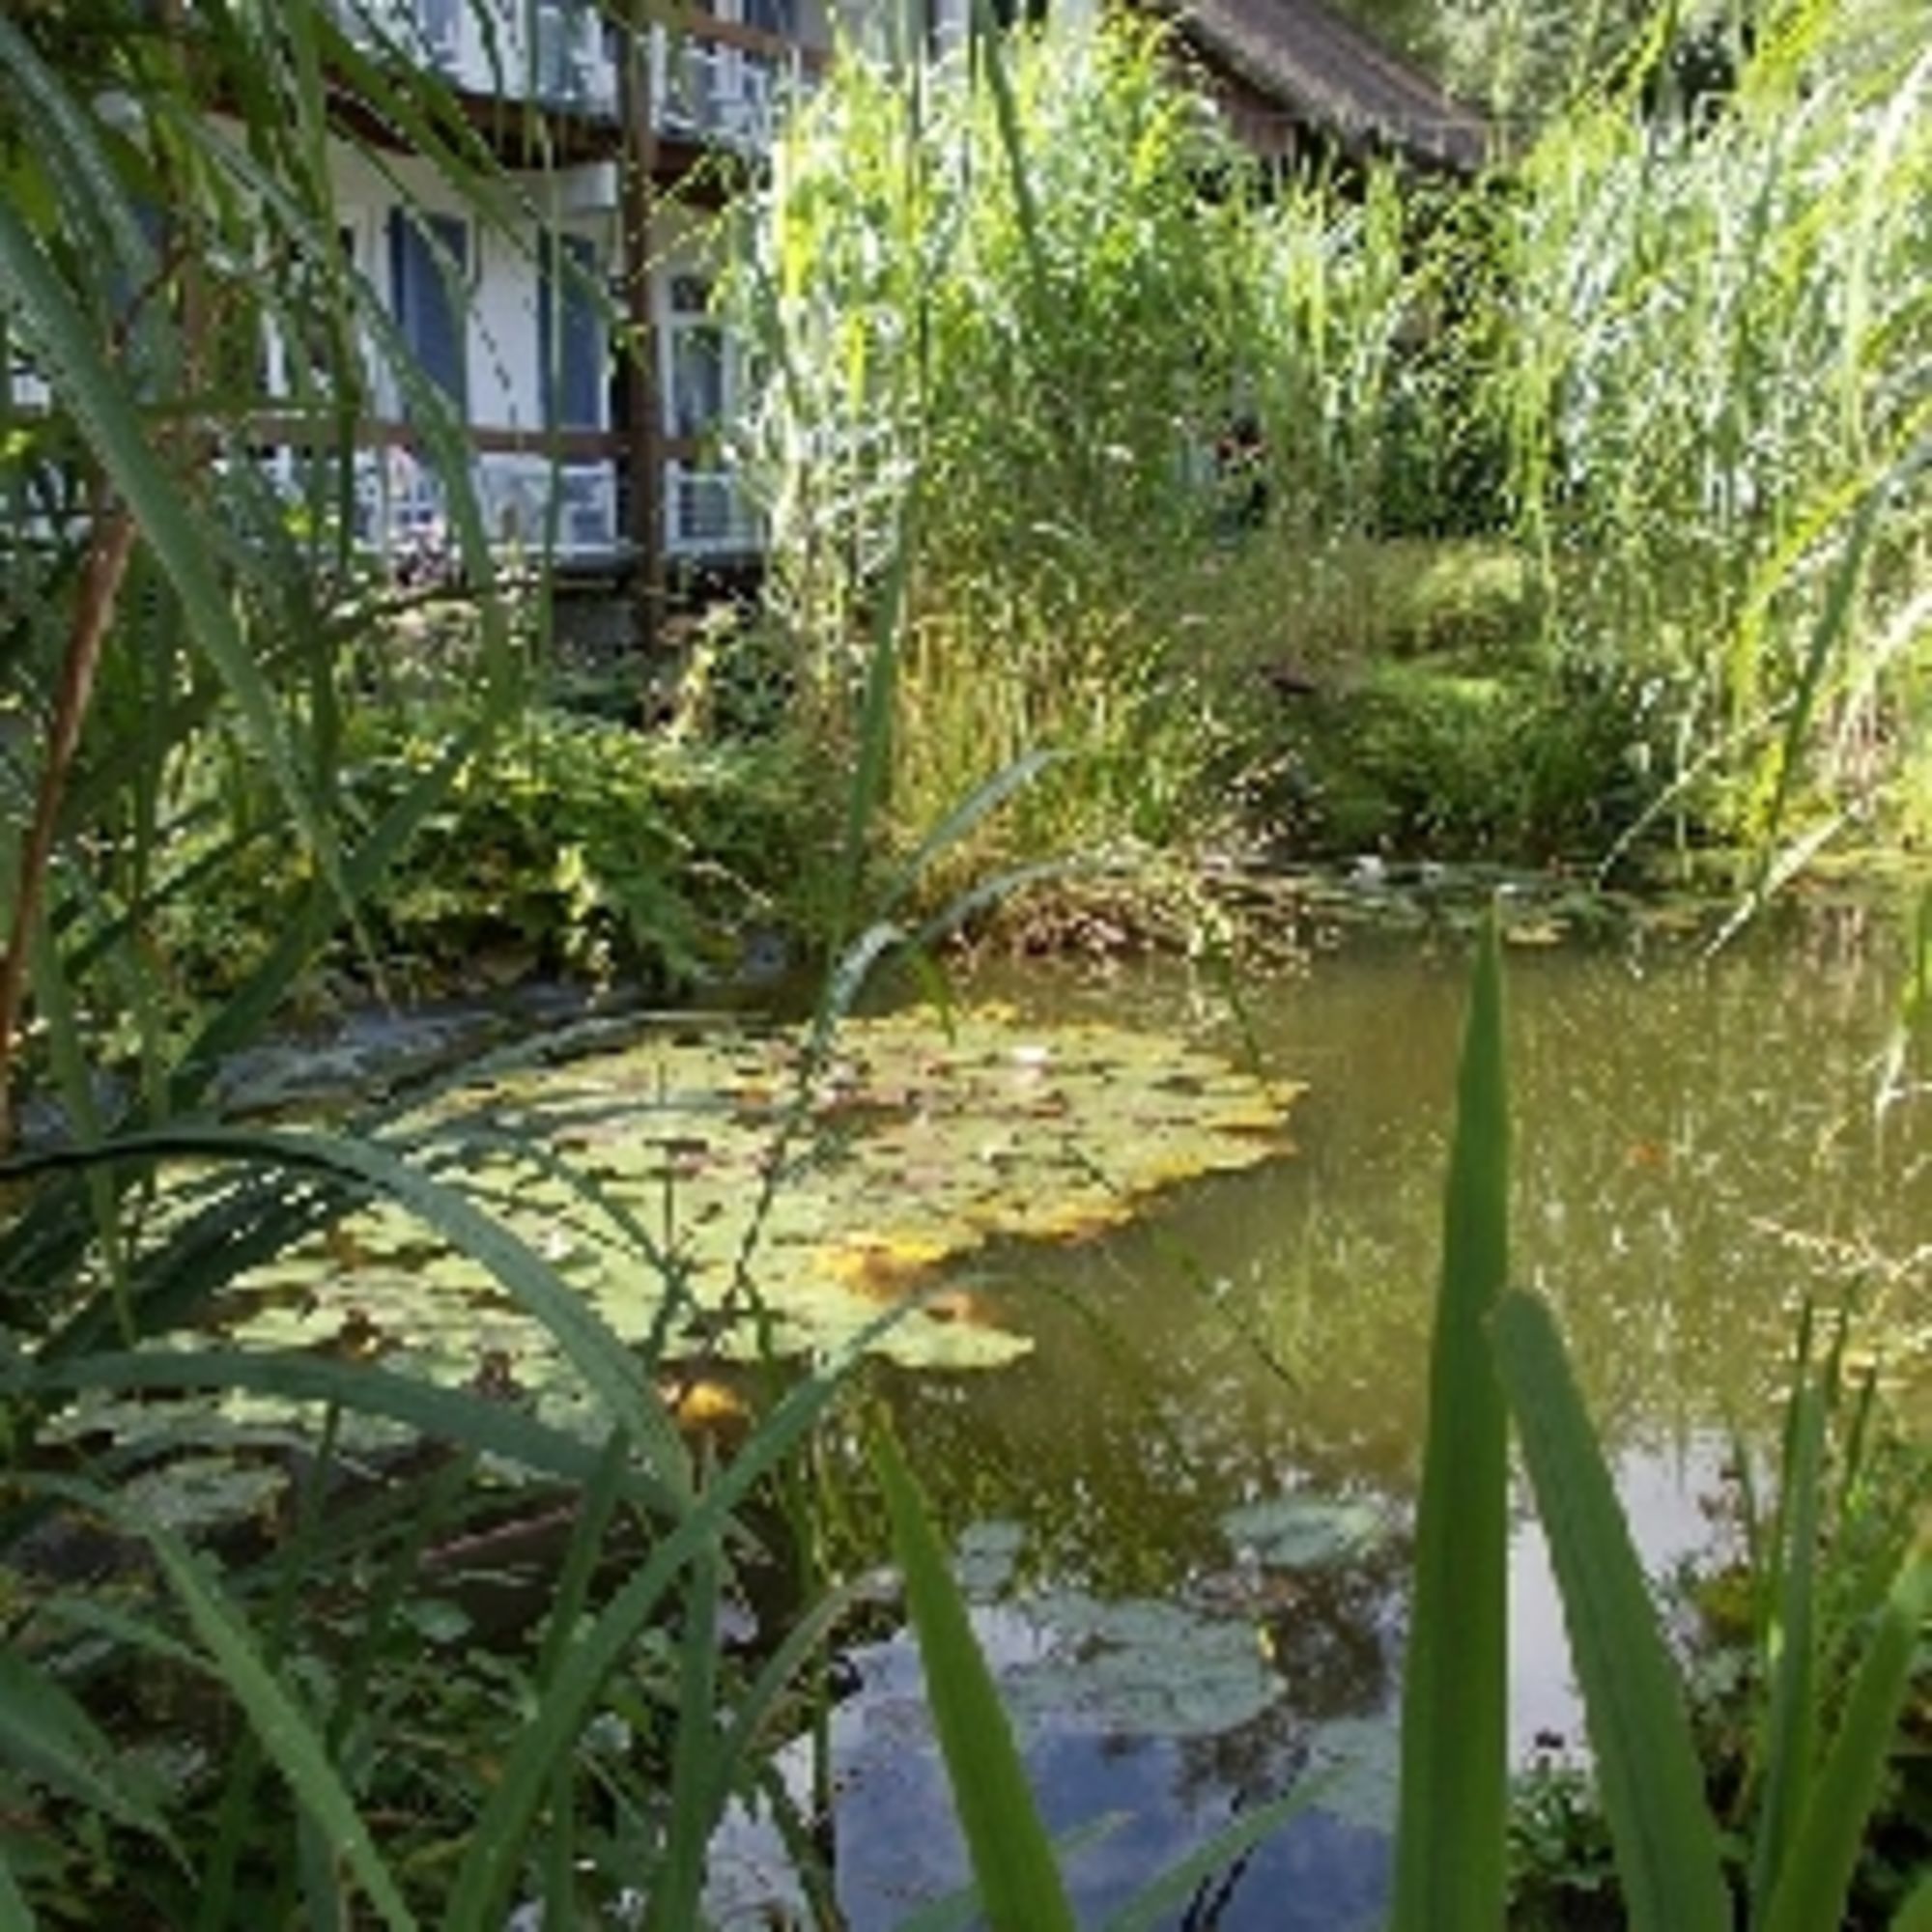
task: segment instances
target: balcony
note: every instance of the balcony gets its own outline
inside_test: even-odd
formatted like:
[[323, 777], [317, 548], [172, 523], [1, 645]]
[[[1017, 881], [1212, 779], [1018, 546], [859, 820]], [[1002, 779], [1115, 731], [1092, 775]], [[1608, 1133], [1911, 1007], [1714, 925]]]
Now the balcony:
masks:
[[779, 116], [788, 102], [809, 89], [818, 60], [798, 44], [741, 23], [697, 15], [674, 36], [655, 27], [652, 36], [652, 90], [656, 125], [662, 133], [717, 143], [755, 154], [769, 148]]
[[491, 0], [487, 21], [472, 0], [329, 0], [339, 25], [357, 43], [373, 51], [393, 53], [441, 77], [466, 94], [484, 99], [524, 101], [597, 118], [614, 118], [619, 104], [618, 70], [610, 34], [591, 0]]
[[761, 524], [732, 470], [718, 467], [700, 467], [674, 460], [666, 465], [665, 512], [666, 554], [674, 557], [747, 557], [761, 552], [765, 543]]
[[[490, 0], [492, 19], [481, 18], [472, 0], [329, 0], [342, 30], [370, 51], [393, 53], [435, 73], [473, 99], [530, 103], [589, 121], [614, 122], [620, 111], [620, 35], [587, 0]], [[672, 28], [657, 23], [648, 31], [653, 125], [666, 136], [756, 153], [769, 146], [778, 114], [786, 101], [809, 88], [826, 56], [796, 40], [792, 0], [718, 0], [721, 13], [691, 11]]]

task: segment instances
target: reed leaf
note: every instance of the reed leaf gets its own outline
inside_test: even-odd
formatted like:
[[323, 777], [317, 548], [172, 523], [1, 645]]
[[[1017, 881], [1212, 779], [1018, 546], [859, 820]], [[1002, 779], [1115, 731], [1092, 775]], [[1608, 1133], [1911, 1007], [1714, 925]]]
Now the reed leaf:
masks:
[[283, 1775], [299, 1805], [315, 1820], [335, 1855], [350, 1865], [384, 1922], [395, 1932], [414, 1932], [415, 1920], [330, 1762], [320, 1736], [264, 1662], [246, 1624], [198, 1560], [177, 1537], [156, 1525], [130, 1522], [127, 1525], [144, 1533], [196, 1634], [219, 1667], [220, 1676], [249, 1719], [253, 1737]]
[[443, 1919], [445, 1932], [470, 1932], [498, 1923], [516, 1875], [533, 1817], [559, 1766], [573, 1749], [604, 1683], [624, 1658], [684, 1569], [730, 1528], [738, 1504], [798, 1445], [829, 1406], [846, 1374], [871, 1341], [897, 1318], [890, 1314], [862, 1332], [834, 1362], [789, 1393], [750, 1440], [654, 1546], [644, 1563], [568, 1646], [513, 1747], [479, 1818], [451, 1889]]
[[697, 1921], [707, 1847], [718, 1819], [711, 1801], [719, 1785], [713, 1772], [722, 1748], [717, 1712], [719, 1618], [723, 1580], [717, 1542], [707, 1540], [695, 1550], [684, 1593], [681, 1625], [678, 1631], [677, 1716], [664, 1848], [651, 1889], [644, 1932], [680, 1932]]
[[163, 1818], [149, 1801], [115, 1775], [115, 1747], [58, 1680], [8, 1646], [0, 1645], [0, 1757], [33, 1780], [130, 1829], [156, 1839], [178, 1858], [180, 1853]]
[[18, 1888], [10, 1863], [4, 1853], [0, 1851], [0, 1932], [37, 1932], [38, 1918]]
[[1505, 1283], [1508, 1265], [1509, 1131], [1499, 935], [1493, 915], [1486, 925], [1475, 965], [1463, 1039], [1444, 1216], [1443, 1256], [1432, 1353], [1428, 1430], [1417, 1522], [1413, 1607], [1404, 1688], [1401, 1792], [1393, 1920], [1397, 1932], [1492, 1932], [1502, 1919], [1505, 1875], [1507, 1621], [1507, 1417], [1486, 1326]]
[[1493, 1320], [1496, 1361], [1517, 1424], [1559, 1587], [1629, 1921], [1634, 1932], [1728, 1932], [1733, 1918], [1699, 1767], [1679, 1691], [1621, 1510], [1553, 1321], [1540, 1299], [1513, 1291], [1502, 1297]]
[[[1791, 1825], [1787, 1849], [1776, 1868], [1775, 1889], [1761, 1908], [1760, 1932], [1807, 1932], [1842, 1921], [1853, 1873], [1911, 1688], [1915, 1662], [1926, 1617], [1932, 1610], [1932, 1558], [1918, 1550], [1910, 1556], [1885, 1601], [1853, 1682], [1834, 1739], [1811, 1787], [1807, 1808]], [[1906, 1924], [1913, 1910], [1932, 1911], [1932, 1902], [1916, 1908], [1909, 1899], [1897, 1922]]]
[[1779, 1506], [1777, 1599], [1768, 1637], [1775, 1658], [1766, 1723], [1761, 1793], [1751, 1873], [1751, 1896], [1761, 1914], [1776, 1893], [1796, 1822], [1804, 1810], [1813, 1768], [1817, 1695], [1814, 1623], [1826, 1413], [1825, 1389], [1808, 1376], [1802, 1361], [1784, 1459], [1787, 1475]]
[[292, 1175], [310, 1172], [349, 1182], [410, 1209], [488, 1269], [524, 1309], [542, 1322], [605, 1404], [613, 1421], [637, 1440], [658, 1477], [676, 1493], [689, 1492], [689, 1462], [663, 1400], [640, 1375], [624, 1345], [583, 1299], [573, 1292], [517, 1234], [477, 1208], [466, 1195], [419, 1171], [378, 1143], [315, 1133], [181, 1126], [147, 1134], [126, 1136], [102, 1150], [50, 1154], [17, 1168], [86, 1166], [98, 1158], [144, 1160], [197, 1156], [273, 1167]]
[[1932, 1932], [1932, 1872], [1927, 1872], [1916, 1885], [1892, 1918], [1889, 1932]]
[[78, 422], [104, 474], [127, 504], [181, 599], [191, 637], [217, 670], [249, 735], [281, 788], [286, 805], [332, 887], [344, 897], [333, 832], [299, 773], [270, 689], [237, 625], [231, 603], [222, 593], [206, 536], [197, 529], [179, 486], [156, 459], [123, 380], [96, 348], [92, 330], [30, 231], [5, 203], [0, 203], [0, 301], [20, 325], [35, 356]]
[[994, 1932], [1073, 1932], [1073, 1916], [1004, 1709], [966, 1614], [965, 1605], [916, 1486], [889, 1435], [880, 1434], [874, 1455], [892, 1526], [895, 1552], [904, 1575], [908, 1612], [919, 1642], [929, 1704], [987, 1922]]

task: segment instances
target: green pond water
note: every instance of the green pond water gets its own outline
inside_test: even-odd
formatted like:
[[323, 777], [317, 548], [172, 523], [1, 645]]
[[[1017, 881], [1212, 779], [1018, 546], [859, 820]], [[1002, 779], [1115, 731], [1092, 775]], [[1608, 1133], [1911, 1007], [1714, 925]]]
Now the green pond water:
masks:
[[[427, 1120], [463, 1155], [443, 1172], [501, 1212], [621, 1335], [709, 1336], [725, 1358], [755, 1350], [756, 1323], [719, 1328], [753, 1208], [779, 1171], [753, 1265], [771, 1339], [799, 1351], [836, 1350], [910, 1292], [920, 1298], [860, 1376], [853, 1402], [890, 1406], [958, 1561], [1085, 1922], [1094, 1923], [1223, 1825], [1300, 1787], [1309, 1806], [1155, 1921], [1190, 1932], [1373, 1926], [1385, 1903], [1406, 1580], [1451, 1094], [1470, 950], [1466, 928], [1392, 898], [1400, 931], [1343, 918], [1373, 888], [1294, 912], [1284, 963], [1240, 984], [1180, 963], [988, 970], [957, 983], [953, 1029], [903, 1007], [851, 1026], [814, 1080], [802, 1130], [782, 1138], [798, 1065], [796, 1035], [691, 1017], [644, 1026], [622, 1051], [523, 1068], [434, 1108]], [[1526, 907], [1512, 920], [1508, 1020], [1517, 1127], [1516, 1277], [1555, 1303], [1647, 1561], [1659, 1572], [1722, 1537], [1713, 1503], [1735, 1442], [1767, 1438], [1800, 1299], [1861, 1301], [1860, 1347], [1883, 1348], [1887, 1387], [1920, 1429], [1932, 1413], [1932, 1108], [1910, 1096], [1877, 1106], [1906, 975], [1897, 925], [1846, 901], [1810, 905], [1708, 957], [1698, 933], [1655, 920], [1580, 947]], [[555, 1421], [598, 1425], [583, 1380], [481, 1270], [391, 1208], [360, 1213], [237, 1286], [221, 1324], [238, 1345], [343, 1350], [520, 1397]], [[853, 1932], [895, 1926], [966, 1876], [909, 1639], [882, 1609], [845, 1654], [852, 1690], [832, 1715], [837, 1885]], [[1536, 1527], [1520, 1497], [1512, 1583], [1512, 1731], [1519, 1752], [1577, 1733], [1559, 1612]], [[304, 1103], [305, 1082], [354, 1091], [460, 1022], [418, 1019], [242, 1066], [257, 1098]], [[766, 1823], [740, 1814], [718, 1838], [711, 1901], [724, 1925], [781, 1923], [794, 1884]], [[177, 1458], [154, 1473], [155, 1506], [184, 1520], [235, 1508], [233, 1465]], [[206, 1432], [193, 1413], [131, 1403], [78, 1408], [75, 1432]], [[506, 1124], [554, 1150], [575, 1180], [516, 1154]], [[271, 1415], [222, 1414], [220, 1430], [271, 1427]], [[859, 1456], [859, 1432], [839, 1427], [829, 1455]]]
[[[1014, 1003], [1020, 1025], [1116, 1018], [1255, 1057], [1267, 1074], [1308, 1083], [1291, 1113], [1293, 1152], [1172, 1189], [1125, 1229], [1069, 1246], [998, 1241], [960, 1264], [951, 1279], [1036, 1346], [1000, 1371], [963, 1377], [876, 1372], [959, 1557], [1053, 1831], [1075, 1838], [1067, 1873], [1084, 1921], [1095, 1922], [1216, 1828], [1316, 1775], [1327, 1778], [1318, 1803], [1158, 1921], [1186, 1929], [1374, 1925], [1384, 1904], [1404, 1597], [1451, 1089], [1467, 965], [1466, 938], [1414, 933], [1349, 939], [1246, 986], [1236, 1021], [1223, 992], [1177, 966], [981, 974], [967, 990]], [[1525, 944], [1509, 954], [1509, 1033], [1517, 1122], [1516, 1276], [1556, 1304], [1647, 1562], [1658, 1572], [1721, 1537], [1711, 1508], [1737, 1433], [1761, 1442], [1774, 1415], [1799, 1297], [1861, 1298], [1898, 1400], [1924, 1423], [1932, 1327], [1932, 1115], [1922, 1103], [1874, 1107], [1903, 982], [1902, 951], [1884, 923], [1850, 905], [1807, 910], [1708, 959], [1690, 937], [1654, 930], [1587, 950]], [[833, 1723], [840, 1900], [858, 1932], [891, 1925], [965, 1876], [904, 1634], [856, 1651], [857, 1690]], [[1558, 1607], [1526, 1499], [1520, 1499], [1512, 1585], [1512, 1729], [1519, 1751], [1577, 1730]], [[784, 1896], [783, 1865], [753, 1822], [740, 1821], [720, 1847], [720, 1905]]]

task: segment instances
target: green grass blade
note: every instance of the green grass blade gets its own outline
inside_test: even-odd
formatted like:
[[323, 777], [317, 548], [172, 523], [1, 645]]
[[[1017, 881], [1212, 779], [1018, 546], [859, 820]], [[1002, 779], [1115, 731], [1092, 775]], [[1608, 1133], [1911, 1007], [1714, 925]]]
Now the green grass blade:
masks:
[[654, 1545], [646, 1561], [568, 1648], [508, 1757], [473, 1832], [442, 1919], [447, 1932], [493, 1932], [501, 1922], [507, 1893], [519, 1867], [528, 1828], [557, 1765], [573, 1747], [602, 1686], [626, 1656], [679, 1573], [713, 1540], [725, 1532], [738, 1503], [794, 1448], [826, 1410], [849, 1369], [895, 1318], [889, 1315], [860, 1333], [830, 1367], [790, 1392], [677, 1523]]
[[1762, 1772], [1763, 1782], [1751, 1870], [1751, 1898], [1760, 1913], [1778, 1889], [1782, 1863], [1798, 1820], [1804, 1810], [1814, 1756], [1816, 1713], [1814, 1606], [1819, 1540], [1819, 1505], [1826, 1411], [1823, 1388], [1807, 1377], [1797, 1393], [1787, 1449], [1789, 1474], [1781, 1505], [1789, 1520], [1778, 1539], [1781, 1566], [1773, 1634], [1776, 1652]]
[[1680, 1694], [1627, 1527], [1553, 1321], [1540, 1300], [1514, 1291], [1502, 1296], [1493, 1323], [1497, 1363], [1516, 1419], [1559, 1586], [1631, 1927], [1636, 1932], [1729, 1932], [1732, 1906], [1720, 1871], [1718, 1842]]
[[914, 1484], [890, 1438], [881, 1435], [875, 1457], [891, 1520], [895, 1550], [904, 1574], [908, 1607], [923, 1662], [927, 1695], [987, 1921], [998, 1932], [1071, 1932], [1075, 1921], [1009, 1723], [966, 1614], [962, 1598]]
[[0, 1757], [36, 1781], [122, 1824], [172, 1845], [164, 1821], [142, 1798], [127, 1790], [115, 1775], [116, 1747], [61, 1684], [7, 1646], [0, 1648]]
[[1280, 1798], [1239, 1815], [1136, 1893], [1106, 1921], [1104, 1932], [1150, 1932], [1154, 1926], [1172, 1921], [1167, 1916], [1183, 1909], [1198, 1889], [1294, 1817], [1318, 1803], [1331, 1778], [1325, 1776], [1304, 1780]]
[[709, 1799], [716, 1786], [714, 1769], [721, 1747], [718, 1708], [718, 1626], [723, 1578], [716, 1539], [701, 1544], [690, 1568], [679, 1633], [678, 1707], [664, 1858], [653, 1883], [645, 1932], [680, 1932], [697, 1922], [707, 1849], [717, 1818]]
[[713, 1786], [706, 1799], [720, 1815], [742, 1769], [755, 1764], [765, 1744], [765, 1734], [785, 1694], [804, 1668], [829, 1639], [830, 1634], [858, 1598], [860, 1586], [855, 1582], [830, 1590], [794, 1619], [782, 1639], [751, 1685], [735, 1701], [730, 1724], [712, 1763]]
[[[338, 1404], [345, 1409], [402, 1422], [426, 1439], [448, 1441], [565, 1483], [582, 1485], [595, 1480], [600, 1453], [577, 1436], [552, 1428], [505, 1403], [460, 1390], [442, 1388], [379, 1367], [293, 1351], [285, 1353], [212, 1349], [175, 1353], [143, 1351], [92, 1355], [37, 1369], [20, 1366], [0, 1369], [0, 1393], [49, 1393], [91, 1389], [128, 1393], [253, 1392], [294, 1402]], [[674, 1514], [679, 1504], [672, 1491], [638, 1470], [626, 1469], [619, 1480], [626, 1498], [663, 1514]]]
[[0, 1932], [36, 1932], [37, 1918], [19, 1889], [4, 1854], [0, 1854]]
[[381, 1144], [326, 1134], [185, 1126], [125, 1137], [103, 1149], [56, 1153], [14, 1164], [14, 1172], [87, 1165], [99, 1158], [138, 1160], [179, 1155], [246, 1162], [340, 1178], [411, 1211], [488, 1269], [522, 1308], [541, 1322], [610, 1410], [612, 1420], [632, 1436], [660, 1479], [681, 1494], [689, 1492], [689, 1459], [667, 1408], [609, 1324], [513, 1231], [478, 1208], [464, 1193], [426, 1175]]
[[1928, 1871], [1918, 1882], [1892, 1918], [1889, 1932], [1932, 1932], [1932, 1871]]
[[1477, 958], [1463, 1042], [1444, 1217], [1443, 1257], [1433, 1347], [1429, 1426], [1418, 1512], [1414, 1605], [1404, 1689], [1401, 1800], [1393, 1924], [1397, 1932], [1493, 1932], [1502, 1920], [1505, 1878], [1507, 1635], [1507, 1417], [1485, 1326], [1507, 1277], [1509, 1139], [1499, 938], [1492, 917]]
[[[1841, 1922], [1853, 1872], [1911, 1686], [1918, 1636], [1932, 1606], [1932, 1560], [1918, 1553], [1909, 1558], [1887, 1599], [1853, 1684], [1839, 1727], [1811, 1792], [1809, 1805], [1796, 1827], [1761, 1923], [1763, 1932], [1805, 1932]], [[1919, 1909], [1932, 1919], [1932, 1896]], [[1915, 1908], [1909, 1899], [1900, 1918]]]
[[110, 369], [94, 343], [93, 333], [29, 229], [0, 201], [0, 301], [21, 321], [37, 360], [74, 417], [179, 596], [191, 635], [226, 686], [254, 747], [271, 771], [297, 823], [334, 890], [342, 892], [333, 834], [302, 781], [267, 680], [242, 634], [180, 489], [155, 456], [123, 379]]
[[129, 1519], [129, 1526], [142, 1529], [197, 1634], [220, 1667], [222, 1678], [247, 1716], [260, 1747], [281, 1771], [296, 1797], [361, 1884], [371, 1903], [393, 1932], [413, 1932], [416, 1923], [327, 1757], [320, 1738], [262, 1661], [246, 1628], [184, 1544], [157, 1525], [138, 1525]]

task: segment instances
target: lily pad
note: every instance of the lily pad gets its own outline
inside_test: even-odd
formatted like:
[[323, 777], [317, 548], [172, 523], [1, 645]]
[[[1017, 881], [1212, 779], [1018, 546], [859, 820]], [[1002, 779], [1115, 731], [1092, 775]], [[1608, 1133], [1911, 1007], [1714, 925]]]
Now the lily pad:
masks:
[[1223, 1517], [1221, 1526], [1231, 1543], [1249, 1552], [1264, 1569], [1293, 1571], [1314, 1569], [1343, 1562], [1371, 1549], [1386, 1538], [1390, 1528], [1381, 1510], [1365, 1501], [1293, 1493], [1238, 1507]]
[[[622, 1050], [529, 1069], [452, 1094], [408, 1126], [436, 1151], [436, 1171], [518, 1233], [628, 1341], [643, 1341], [677, 1296], [674, 1331], [725, 1357], [821, 1357], [868, 1332], [867, 1348], [907, 1367], [952, 1370], [997, 1368], [1031, 1349], [995, 1293], [948, 1281], [941, 1273], [993, 1238], [1080, 1239], [1126, 1221], [1155, 1189], [1206, 1173], [1249, 1166], [1280, 1151], [1293, 1086], [1258, 1079], [1188, 1041], [1097, 1024], [1021, 1032], [1008, 1013], [987, 1009], [850, 1021], [823, 1064], [809, 1065], [801, 1035], [780, 1030], [652, 1033]], [[376, 1204], [239, 1280], [224, 1297], [218, 1323], [236, 1345], [303, 1349], [566, 1404], [577, 1392], [557, 1349], [483, 1266], [391, 1204]], [[184, 1169], [184, 1189], [206, 1184]]]
[[1001, 1679], [1002, 1697], [1016, 1719], [1111, 1735], [1172, 1739], [1218, 1736], [1249, 1722], [1280, 1699], [1284, 1687], [1265, 1662], [1254, 1628], [1243, 1622], [1211, 1618], [1173, 1603], [1146, 1600], [1111, 1603], [1067, 1591], [1026, 1605], [1044, 1641], [1043, 1656], [1015, 1666]]
[[1397, 1816], [1400, 1780], [1400, 1737], [1394, 1712], [1381, 1717], [1338, 1719], [1316, 1727], [1309, 1744], [1308, 1776], [1322, 1780], [1316, 1807], [1349, 1824], [1382, 1833], [1394, 1832]]

